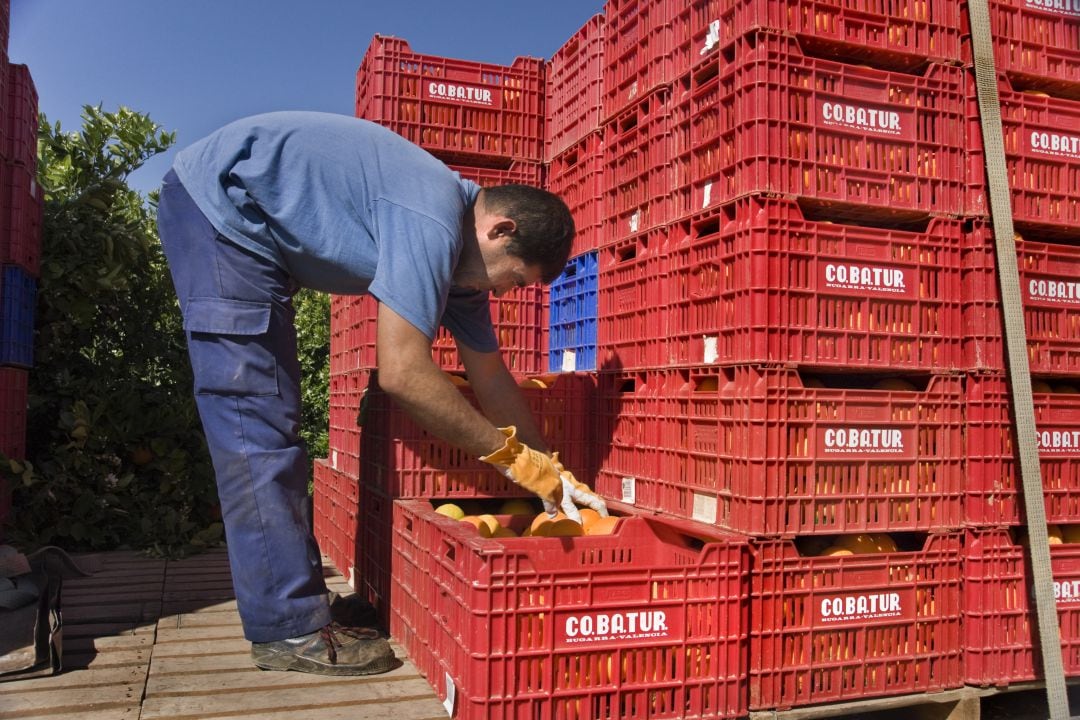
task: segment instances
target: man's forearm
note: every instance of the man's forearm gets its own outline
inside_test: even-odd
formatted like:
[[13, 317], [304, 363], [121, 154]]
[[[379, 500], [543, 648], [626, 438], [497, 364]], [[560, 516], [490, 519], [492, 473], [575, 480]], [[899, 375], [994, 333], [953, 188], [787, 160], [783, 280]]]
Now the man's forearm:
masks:
[[491, 354], [478, 354], [459, 347], [469, 375], [470, 384], [486, 417], [497, 426], [514, 425], [522, 442], [539, 451], [547, 453], [551, 450], [536, 423], [523, 393], [497, 353]]

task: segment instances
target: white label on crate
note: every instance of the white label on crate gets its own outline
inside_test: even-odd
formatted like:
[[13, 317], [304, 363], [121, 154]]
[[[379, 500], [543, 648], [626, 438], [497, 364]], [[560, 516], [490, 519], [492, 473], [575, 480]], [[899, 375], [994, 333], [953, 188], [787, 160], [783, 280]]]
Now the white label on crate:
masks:
[[1033, 152], [1041, 154], [1074, 158], [1080, 158], [1080, 136], [1049, 132], [1032, 131], [1030, 138], [1030, 145]]
[[703, 362], [706, 364], [711, 364], [717, 362], [719, 358], [718, 349], [718, 338], [714, 336], [715, 337], [703, 336], [703, 343], [704, 348], [703, 357]]
[[702, 208], [708, 208], [711, 203], [711, 193], [712, 183], [705, 183], [703, 190], [703, 197]]
[[877, 457], [890, 455], [905, 456], [915, 450], [914, 429], [907, 428], [839, 427], [825, 429], [819, 434], [818, 454], [836, 455], [841, 454], [871, 456]]
[[901, 136], [905, 130], [901, 122], [902, 114], [894, 110], [877, 108], [834, 101], [822, 101], [820, 105], [820, 115], [825, 125], [834, 126], [892, 136]]
[[1027, 0], [1026, 4], [1028, 8], [1052, 12], [1056, 12], [1068, 15], [1080, 16], [1080, 0]]
[[900, 619], [914, 619], [917, 612], [913, 588], [904, 590], [888, 590], [840, 595], [826, 595], [816, 602], [815, 619], [817, 626], [867, 622], [880, 620], [893, 621]]
[[715, 496], [705, 494], [693, 493], [692, 519], [709, 524], [714, 524], [717, 520], [717, 514], [718, 504]]
[[631, 233], [637, 232], [639, 228], [641, 216], [640, 215], [640, 209], [632, 214], [629, 219], [629, 229]]
[[1045, 429], [1039, 428], [1036, 433], [1038, 449], [1041, 455], [1070, 456], [1080, 456], [1080, 430], [1068, 429]]
[[1068, 605], [1080, 603], [1080, 580], [1068, 580], [1064, 581], [1054, 581], [1054, 589], [1055, 595], [1058, 605]]
[[35, 197], [36, 199], [37, 193], [36, 179], [31, 178], [30, 187], [30, 193], [31, 197]]
[[714, 20], [710, 22], [703, 47], [700, 49], [699, 54], [703, 56], [707, 54], [718, 45], [720, 38], [720, 20]]
[[606, 643], [625, 643], [636, 640], [662, 640], [666, 642], [678, 641], [682, 639], [685, 626], [684, 614], [681, 605], [675, 604], [660, 609], [647, 607], [648, 600], [642, 597], [638, 602], [642, 607], [615, 611], [557, 613], [555, 620], [555, 645], [559, 648]]
[[899, 268], [848, 263], [826, 262], [821, 267], [823, 286], [830, 290], [845, 292], [861, 295], [868, 293], [914, 297], [917, 283], [913, 281], [915, 274], [914, 270], [906, 270]]
[[355, 591], [357, 588], [357, 583], [356, 581], [357, 575], [355, 566], [350, 566], [348, 569], [348, 578], [347, 582], [350, 587]]
[[498, 97], [490, 88], [435, 81], [431, 81], [426, 84], [427, 97], [441, 100], [455, 100], [463, 103], [491, 107], [495, 106]]
[[331, 450], [331, 465], [334, 469], [338, 469], [337, 456], [338, 455], [337, 450]]
[[561, 370], [564, 372], [576, 372], [576, 353], [570, 350], [564, 350], [562, 355]]
[[636, 479], [632, 477], [623, 477], [621, 484], [621, 496], [622, 502], [632, 505], [636, 503]]
[[1057, 304], [1080, 305], [1080, 281], [1068, 279], [1044, 279], [1032, 278], [1027, 283], [1027, 301], [1044, 304]]
[[456, 698], [456, 687], [449, 673], [445, 673], [446, 696], [443, 705], [447, 712], [448, 716], [452, 717], [454, 713], [455, 702]]

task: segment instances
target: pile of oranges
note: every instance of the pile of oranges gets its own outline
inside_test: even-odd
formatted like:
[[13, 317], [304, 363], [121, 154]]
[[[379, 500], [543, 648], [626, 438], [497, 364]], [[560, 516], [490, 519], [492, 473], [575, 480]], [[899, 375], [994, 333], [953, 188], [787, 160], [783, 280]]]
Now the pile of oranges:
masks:
[[[435, 512], [472, 525], [482, 538], [541, 537], [571, 537], [609, 535], [614, 531], [620, 519], [613, 516], [603, 517], [588, 507], [580, 510], [582, 522], [578, 523], [559, 511], [553, 518], [545, 512], [535, 513], [535, 508], [526, 500], [512, 499], [504, 502], [497, 513], [468, 514], [459, 506], [453, 503], [444, 503], [435, 508]], [[513, 518], [523, 515], [533, 516], [532, 522], [519, 533], [513, 527], [521, 527], [522, 523]]]

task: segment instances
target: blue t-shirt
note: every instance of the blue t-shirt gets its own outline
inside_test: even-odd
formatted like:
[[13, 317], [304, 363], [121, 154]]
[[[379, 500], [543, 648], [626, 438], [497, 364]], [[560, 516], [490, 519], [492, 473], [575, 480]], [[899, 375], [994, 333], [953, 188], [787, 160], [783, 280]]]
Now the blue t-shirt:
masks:
[[370, 293], [432, 339], [440, 322], [469, 347], [486, 353], [499, 349], [490, 321], [488, 293], [452, 287], [452, 276], [462, 248], [461, 221], [481, 188], [462, 178], [430, 154], [378, 124], [346, 116], [309, 112], [275, 112], [237, 120], [178, 153], [173, 166], [183, 185], [208, 220], [227, 239], [282, 266], [303, 287], [340, 294]]

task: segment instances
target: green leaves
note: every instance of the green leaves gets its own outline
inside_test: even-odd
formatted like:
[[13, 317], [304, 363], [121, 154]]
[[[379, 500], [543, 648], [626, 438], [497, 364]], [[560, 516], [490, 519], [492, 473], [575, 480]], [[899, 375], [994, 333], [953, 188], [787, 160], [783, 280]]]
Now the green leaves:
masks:
[[175, 139], [145, 116], [123, 107], [113, 112], [84, 107], [82, 131], [68, 134], [42, 117], [39, 133], [39, 182], [45, 192], [42, 259], [36, 315], [35, 367], [30, 372], [27, 462], [7, 461], [14, 483], [12, 540], [26, 547], [52, 542], [73, 549], [139, 548], [170, 555], [187, 554], [221, 536], [210, 517], [217, 501], [211, 466], [191, 392], [192, 382], [178, 307], [156, 231], [155, 198], [146, 198], [128, 187], [126, 177], [148, 159], [171, 146]]

